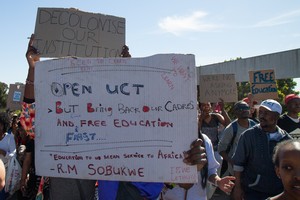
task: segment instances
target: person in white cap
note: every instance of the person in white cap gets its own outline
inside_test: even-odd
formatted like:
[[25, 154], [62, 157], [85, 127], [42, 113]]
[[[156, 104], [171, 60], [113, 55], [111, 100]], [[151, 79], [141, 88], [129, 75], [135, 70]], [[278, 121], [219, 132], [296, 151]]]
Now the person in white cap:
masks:
[[280, 141], [291, 139], [287, 132], [277, 126], [277, 122], [282, 111], [281, 105], [277, 101], [270, 99], [262, 101], [259, 107], [259, 119], [260, 123], [242, 133], [239, 140], [235, 153], [233, 156], [235, 183], [235, 187], [233, 191], [233, 196], [235, 200], [263, 200], [271, 196], [275, 196], [283, 191], [282, 181], [277, 177], [272, 160], [273, 149]]

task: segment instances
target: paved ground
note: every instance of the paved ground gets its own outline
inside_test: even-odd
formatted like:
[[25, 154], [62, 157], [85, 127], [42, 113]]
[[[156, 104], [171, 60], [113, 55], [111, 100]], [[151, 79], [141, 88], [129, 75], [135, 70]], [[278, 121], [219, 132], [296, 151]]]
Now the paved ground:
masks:
[[230, 197], [227, 195], [222, 191], [218, 189], [217, 189], [213, 196], [210, 200], [230, 200]]

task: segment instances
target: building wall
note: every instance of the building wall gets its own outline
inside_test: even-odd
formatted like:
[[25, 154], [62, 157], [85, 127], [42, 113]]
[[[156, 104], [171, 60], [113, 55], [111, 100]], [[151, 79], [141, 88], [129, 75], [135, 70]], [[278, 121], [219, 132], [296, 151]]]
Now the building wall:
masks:
[[[197, 67], [197, 76], [201, 75], [224, 74], [235, 74], [235, 78], [237, 82], [242, 82], [249, 81], [249, 71], [252, 71], [268, 69], [274, 69], [276, 79], [296, 78], [300, 78], [300, 49], [291, 50], [264, 55], [237, 60], [213, 64]], [[198, 79], [198, 85], [199, 83], [199, 77]]]

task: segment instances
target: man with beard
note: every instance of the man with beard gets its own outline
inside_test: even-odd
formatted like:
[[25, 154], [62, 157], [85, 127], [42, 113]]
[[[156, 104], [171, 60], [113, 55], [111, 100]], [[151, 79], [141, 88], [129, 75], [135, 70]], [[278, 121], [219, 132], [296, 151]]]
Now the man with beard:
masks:
[[233, 175], [232, 158], [233, 155], [236, 149], [238, 141], [242, 132], [255, 125], [257, 123], [250, 119], [249, 118], [250, 110], [250, 106], [245, 102], [243, 101], [239, 101], [233, 105], [233, 112], [237, 118], [237, 119], [232, 122], [225, 128], [223, 132], [223, 136], [220, 140], [219, 144], [218, 145], [218, 150], [220, 154], [223, 157], [224, 161], [222, 162], [226, 161], [228, 165], [228, 170], [230, 175]]
[[239, 200], [243, 199], [248, 200], [264, 200], [270, 196], [274, 196], [282, 192], [283, 188], [281, 180], [277, 177], [272, 160], [273, 149], [280, 141], [291, 139], [291, 137], [283, 130], [277, 126], [277, 122], [282, 111], [281, 105], [276, 101], [271, 99], [267, 99], [260, 104], [259, 111], [259, 124], [245, 131], [240, 137], [237, 148], [233, 156], [234, 170], [234, 176], [236, 177], [235, 186], [233, 193], [234, 200]]

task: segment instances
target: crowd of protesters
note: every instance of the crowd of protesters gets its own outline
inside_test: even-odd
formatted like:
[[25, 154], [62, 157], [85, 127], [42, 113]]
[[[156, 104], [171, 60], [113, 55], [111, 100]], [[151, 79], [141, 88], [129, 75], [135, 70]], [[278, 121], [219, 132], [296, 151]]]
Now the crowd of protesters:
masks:
[[[35, 125], [35, 110], [34, 79], [35, 63], [39, 61], [39, 51], [33, 47], [34, 35], [31, 36], [26, 54], [29, 68], [27, 74], [21, 115], [10, 115], [6, 113], [0, 113], [0, 185], [2, 189], [0, 195], [0, 200], [11, 199], [50, 199], [55, 200], [66, 199], [79, 200], [97, 198], [103, 200], [126, 199], [161, 199], [168, 200], [175, 199], [203, 200], [212, 198], [217, 188], [222, 191], [230, 198], [236, 200], [261, 200], [300, 199], [300, 143], [294, 134], [300, 127], [299, 115], [300, 109], [300, 97], [295, 94], [286, 95], [284, 103], [288, 112], [282, 115], [282, 105], [274, 99], [266, 99], [259, 103], [250, 97], [245, 98], [235, 103], [232, 108], [233, 113], [237, 119], [231, 120], [224, 107], [224, 102], [220, 99], [218, 111], [214, 110], [209, 102], [199, 102], [198, 119], [198, 137], [191, 146], [187, 156], [184, 161], [188, 164], [197, 165], [199, 182], [194, 184], [153, 183], [85, 180], [66, 178], [42, 177], [35, 175], [35, 158], [34, 153]], [[19, 187], [14, 193], [10, 193], [5, 190], [5, 172], [10, 161], [15, 155], [22, 169]], [[121, 57], [130, 57], [128, 46], [124, 46]], [[98, 192], [95, 198], [95, 188]]]

